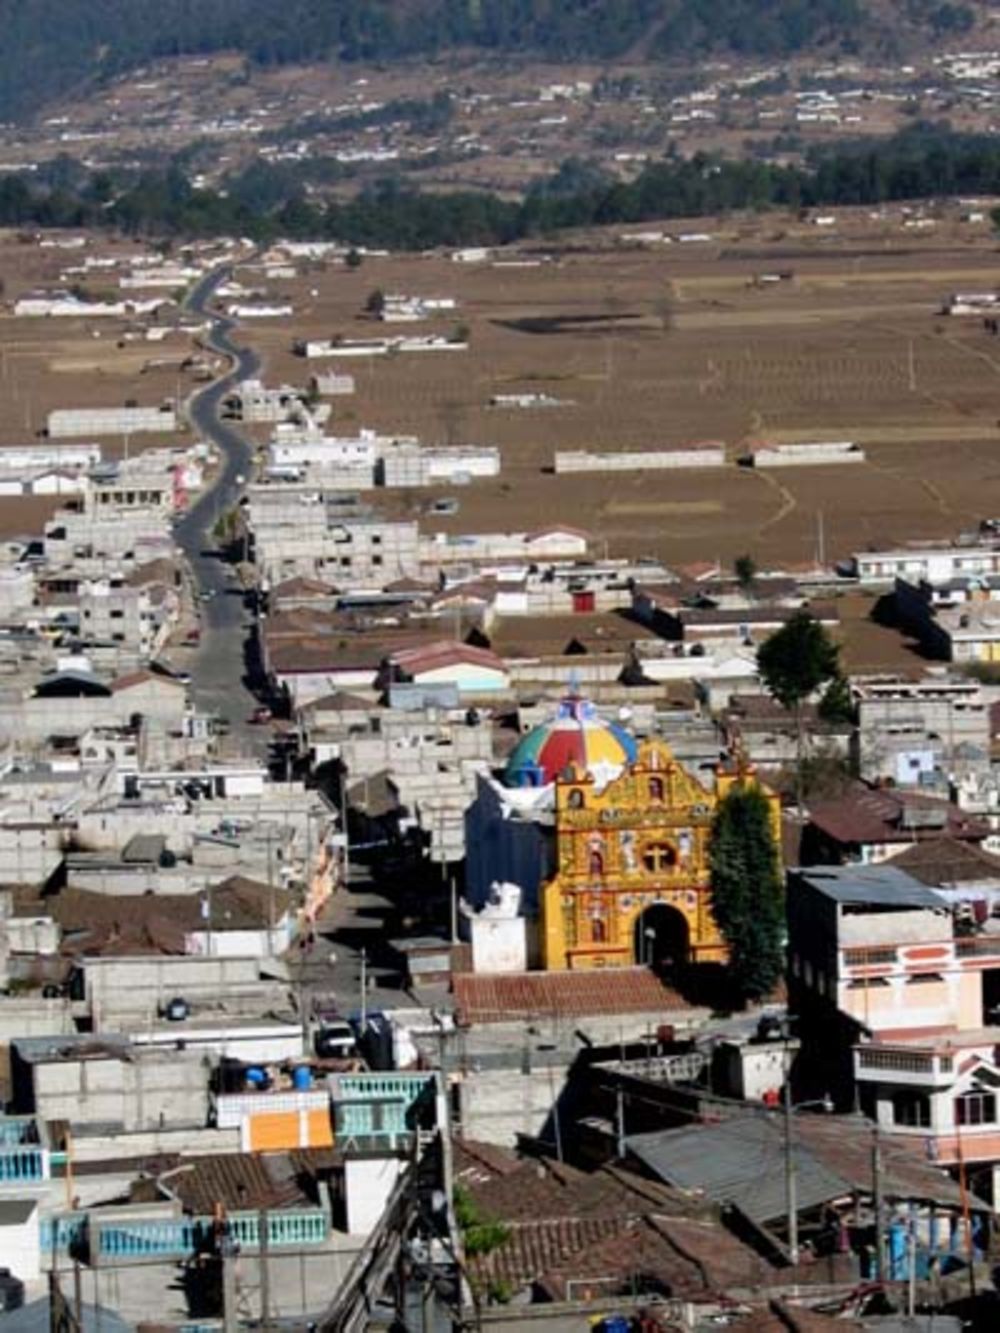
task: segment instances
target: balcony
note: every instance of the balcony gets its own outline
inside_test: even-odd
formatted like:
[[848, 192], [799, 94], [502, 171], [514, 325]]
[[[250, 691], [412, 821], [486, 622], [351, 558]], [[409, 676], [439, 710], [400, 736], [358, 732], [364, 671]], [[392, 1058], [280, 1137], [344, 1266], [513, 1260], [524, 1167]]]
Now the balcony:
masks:
[[[219, 1224], [212, 1217], [187, 1217], [171, 1219], [101, 1222], [98, 1214], [91, 1214], [89, 1226], [92, 1262], [112, 1261], [121, 1262], [190, 1257], [196, 1254], [214, 1252], [220, 1233]], [[330, 1232], [326, 1213], [319, 1207], [267, 1212], [267, 1241], [269, 1249], [300, 1248], [324, 1245]], [[225, 1234], [244, 1251], [260, 1251], [260, 1213], [230, 1213], [224, 1220]]]
[[960, 937], [955, 939], [955, 952], [958, 959], [979, 958], [995, 958], [1000, 967], [1000, 936], [994, 935], [976, 935], [965, 937]]
[[37, 1134], [35, 1128], [35, 1121], [33, 1116], [10, 1116], [0, 1115], [0, 1148], [9, 1148], [17, 1146], [33, 1145], [37, 1140]]
[[0, 1147], [0, 1186], [18, 1184], [42, 1183], [50, 1178], [49, 1153], [38, 1146]]
[[953, 1080], [954, 1059], [952, 1055], [904, 1047], [888, 1047], [880, 1045], [862, 1045], [854, 1047], [855, 1078], [860, 1081], [895, 1084], [914, 1087], [931, 1087], [950, 1084]]
[[358, 1074], [338, 1076], [335, 1081], [334, 1102], [335, 1129], [338, 1146], [347, 1151], [397, 1150], [408, 1148], [428, 1117], [426, 1108], [432, 1105], [437, 1080], [431, 1074]]
[[43, 1217], [40, 1221], [40, 1247], [43, 1261], [48, 1260], [55, 1265], [70, 1258], [79, 1256], [85, 1246], [87, 1237], [87, 1214], [83, 1212], [70, 1212], [51, 1217]]
[[862, 947], [847, 947], [842, 950], [842, 956], [844, 967], [861, 967], [877, 965], [881, 966], [895, 964], [898, 958], [898, 953], [895, 946], [866, 946]]

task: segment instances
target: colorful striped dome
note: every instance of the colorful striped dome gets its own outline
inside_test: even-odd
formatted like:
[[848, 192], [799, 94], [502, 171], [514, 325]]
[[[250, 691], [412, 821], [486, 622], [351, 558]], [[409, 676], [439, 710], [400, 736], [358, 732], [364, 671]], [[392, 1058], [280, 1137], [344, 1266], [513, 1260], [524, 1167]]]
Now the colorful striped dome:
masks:
[[562, 700], [555, 719], [533, 729], [521, 739], [510, 756], [504, 770], [504, 782], [508, 787], [545, 786], [552, 782], [571, 764], [592, 774], [599, 787], [618, 775], [627, 764], [635, 761], [637, 750], [635, 741], [622, 727], [599, 718], [590, 702], [574, 695]]

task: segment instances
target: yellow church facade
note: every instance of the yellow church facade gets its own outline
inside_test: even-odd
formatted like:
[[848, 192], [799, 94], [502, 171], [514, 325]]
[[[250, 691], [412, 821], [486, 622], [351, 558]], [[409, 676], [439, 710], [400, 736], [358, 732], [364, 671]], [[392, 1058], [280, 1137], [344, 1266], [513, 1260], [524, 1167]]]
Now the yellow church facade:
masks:
[[[758, 781], [749, 770], [718, 771], [711, 792], [686, 771], [663, 742], [652, 740], [640, 744], [635, 759], [598, 791], [592, 775], [571, 764], [555, 781], [556, 874], [541, 888], [541, 953], [544, 970], [574, 970], [647, 964], [669, 969], [689, 963], [725, 963], [728, 954], [711, 909], [709, 855], [712, 823], [719, 802], [735, 783]], [[775, 837], [780, 836], [780, 810], [777, 797], [763, 789], [770, 800]]]

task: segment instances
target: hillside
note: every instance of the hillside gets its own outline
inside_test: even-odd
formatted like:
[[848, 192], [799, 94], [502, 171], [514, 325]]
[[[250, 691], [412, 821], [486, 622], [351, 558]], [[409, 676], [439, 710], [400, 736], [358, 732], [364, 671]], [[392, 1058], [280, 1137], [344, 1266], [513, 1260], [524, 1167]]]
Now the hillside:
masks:
[[17, 120], [38, 111], [51, 101], [164, 56], [236, 51], [256, 65], [290, 64], [316, 60], [383, 61], [469, 49], [561, 60], [612, 59], [639, 52], [648, 59], [670, 61], [708, 54], [786, 55], [800, 51], [885, 53], [886, 57], [971, 34], [990, 7], [984, 0], [753, 0], [211, 0], [29, 0], [0, 0], [0, 118]]

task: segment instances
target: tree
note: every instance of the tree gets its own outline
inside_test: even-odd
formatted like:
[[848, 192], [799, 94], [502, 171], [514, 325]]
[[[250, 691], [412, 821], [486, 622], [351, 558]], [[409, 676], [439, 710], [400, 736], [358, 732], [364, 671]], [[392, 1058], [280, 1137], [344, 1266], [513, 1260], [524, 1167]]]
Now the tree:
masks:
[[856, 719], [856, 709], [849, 683], [843, 674], [838, 670], [837, 674], [829, 681], [819, 702], [819, 714], [826, 722], [848, 722], [853, 723]]
[[795, 611], [782, 628], [773, 633], [761, 646], [757, 655], [757, 664], [767, 689], [777, 701], [790, 710], [796, 709], [817, 690], [840, 674], [838, 646], [834, 643], [823, 626], [805, 608]]
[[768, 692], [784, 707], [795, 714], [797, 737], [797, 804], [801, 813], [802, 805], [801, 771], [804, 739], [802, 720], [802, 704], [824, 685], [840, 677], [839, 650], [822, 625], [804, 609], [798, 609], [783, 627], [771, 635], [760, 647], [757, 654], [757, 665]]
[[720, 803], [713, 823], [710, 850], [711, 889], [713, 914], [729, 950], [729, 976], [739, 1001], [760, 1000], [771, 991], [784, 971], [784, 895], [778, 850], [772, 829], [770, 804], [760, 788], [742, 783], [731, 788]]

